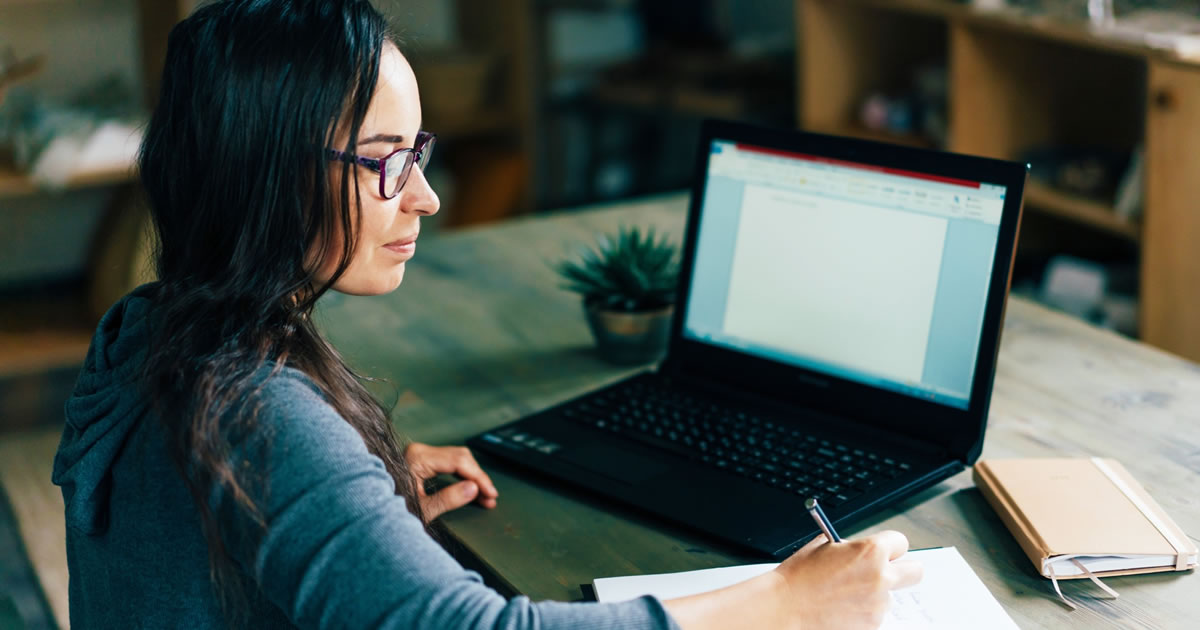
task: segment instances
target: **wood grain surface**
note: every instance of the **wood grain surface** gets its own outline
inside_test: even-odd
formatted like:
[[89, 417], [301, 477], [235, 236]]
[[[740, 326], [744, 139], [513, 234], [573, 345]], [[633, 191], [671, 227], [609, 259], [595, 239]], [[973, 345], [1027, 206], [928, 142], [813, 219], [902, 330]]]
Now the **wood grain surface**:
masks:
[[60, 489], [50, 482], [54, 454], [58, 446], [59, 431], [41, 431], [0, 435], [0, 482], [9, 499], [26, 552], [49, 604], [55, 620], [60, 628], [69, 628], [68, 579], [65, 539], [64, 505]]

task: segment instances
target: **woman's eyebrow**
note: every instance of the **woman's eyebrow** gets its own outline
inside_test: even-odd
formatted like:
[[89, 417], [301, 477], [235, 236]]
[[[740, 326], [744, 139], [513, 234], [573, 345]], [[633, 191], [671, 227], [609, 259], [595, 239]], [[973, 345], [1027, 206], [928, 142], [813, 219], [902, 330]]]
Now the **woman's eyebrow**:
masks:
[[385, 142], [397, 144], [400, 144], [404, 142], [404, 137], [400, 135], [377, 134], [358, 141], [359, 146], [379, 142]]

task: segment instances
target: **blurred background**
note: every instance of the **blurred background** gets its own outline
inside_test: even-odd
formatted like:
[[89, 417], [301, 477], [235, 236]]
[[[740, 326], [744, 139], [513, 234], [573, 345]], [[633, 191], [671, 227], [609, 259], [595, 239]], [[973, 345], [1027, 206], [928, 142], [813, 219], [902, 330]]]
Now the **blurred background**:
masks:
[[[1193, 359], [1200, 359], [1200, 254], [1190, 251], [1196, 223], [1194, 173], [1200, 172], [1199, 3], [1191, 0], [474, 0], [374, 0], [394, 25], [421, 85], [426, 128], [439, 133], [439, 150], [427, 173], [444, 202], [427, 235], [529, 214], [564, 211], [613, 200], [686, 190], [692, 170], [698, 126], [708, 116], [1027, 161], [1033, 166], [1013, 287], [1017, 292]], [[153, 98], [170, 27], [194, 8], [196, 0], [0, 0], [0, 423], [9, 429], [57, 415], [100, 313], [129, 288], [149, 279], [150, 235], [131, 163]]]

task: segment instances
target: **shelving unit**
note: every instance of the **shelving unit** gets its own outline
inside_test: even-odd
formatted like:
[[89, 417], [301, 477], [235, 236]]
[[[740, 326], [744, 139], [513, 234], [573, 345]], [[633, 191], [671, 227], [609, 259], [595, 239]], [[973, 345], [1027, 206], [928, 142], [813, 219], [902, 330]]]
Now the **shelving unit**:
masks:
[[69, 298], [53, 300], [40, 299], [26, 300], [16, 303], [0, 301], [0, 307], [5, 311], [0, 318], [0, 379], [29, 374], [80, 363], [86, 354], [93, 332], [94, 323], [89, 317], [77, 315], [84, 310], [82, 300]]
[[879, 142], [884, 142], [920, 148], [934, 148], [932, 140], [915, 134], [904, 134], [873, 130], [860, 125], [847, 123], [832, 125], [809, 125], [806, 129], [813, 132], [831, 135], [850, 137]]
[[1025, 189], [1025, 200], [1028, 205], [1038, 210], [1084, 224], [1099, 230], [1138, 243], [1141, 239], [1141, 230], [1139, 225], [1118, 216], [1113, 208], [1104, 204], [1061, 192], [1036, 181], [1029, 181]]
[[[740, 120], [777, 126], [790, 125], [792, 103], [790, 50], [780, 48], [776, 37], [766, 36], [760, 49], [741, 46], [759, 34], [761, 26], [737, 29], [738, 17], [756, 13], [746, 5], [769, 3], [738, 3], [725, 0], [685, 7], [678, 3], [636, 2], [632, 0], [537, 0], [535, 6], [534, 37], [541, 49], [537, 78], [542, 90], [535, 92], [542, 131], [540, 135], [537, 205], [543, 209], [569, 208], [617, 198], [654, 194], [686, 187], [700, 122], [707, 118]], [[581, 23], [590, 12], [598, 23], [613, 24], [612, 48], [588, 55], [572, 51], [561, 25]], [[790, 19], [771, 24], [790, 38]], [[768, 8], [754, 7], [761, 13], [778, 12], [778, 2]], [[579, 44], [580, 50], [599, 46], [595, 44]]]
[[[80, 174], [70, 180], [62, 190], [46, 190], [38, 187], [27, 175], [0, 169], [0, 202], [34, 196], [61, 197], [82, 189], [102, 187], [114, 188], [114, 207], [91, 245], [93, 265], [87, 271], [88, 283], [81, 287], [71, 286], [55, 292], [37, 291], [0, 297], [0, 378], [7, 383], [40, 382], [43, 375], [71, 369], [82, 363], [97, 321], [98, 294], [113, 284], [108, 268], [122, 265], [112, 257], [129, 257], [135, 254], [105, 246], [128, 222], [122, 211], [133, 194], [136, 172], [133, 164]], [[154, 99], [165, 53], [168, 30], [193, 8], [196, 0], [137, 0], [136, 9], [141, 31], [131, 35], [139, 38], [143, 49], [143, 65], [147, 105]], [[44, 399], [55, 395], [36, 385], [20, 396], [7, 396], [0, 425], [20, 424], [21, 418], [11, 417], [45, 405]], [[63, 0], [0, 0], [0, 8], [49, 4]]]
[[[132, 164], [126, 167], [79, 174], [67, 182], [64, 191], [99, 186], [111, 186], [131, 183], [137, 179]], [[15, 172], [0, 170], [0, 198], [33, 195], [48, 192], [38, 187], [28, 176]]]
[[[1200, 360], [1200, 248], [1193, 247], [1200, 239], [1200, 134], [1200, 61], [1187, 60], [1172, 53], [1105, 37], [1083, 25], [984, 11], [951, 0], [796, 0], [798, 39], [797, 59], [798, 125], [808, 130], [923, 146], [923, 138], [870, 132], [857, 125], [857, 113], [864, 98], [875, 91], [895, 91], [920, 67], [936, 62], [947, 67], [949, 132], [947, 151], [1018, 160], [1030, 149], [1045, 146], [1081, 146], [1126, 152], [1144, 146], [1146, 179], [1142, 218], [1131, 221], [1117, 214], [1111, 205], [1062, 192], [1033, 180], [1025, 190], [1026, 213], [1048, 221], [1027, 221], [1018, 254], [1038, 243], [1096, 241], [1087, 249], [1108, 248], [1113, 252], [1140, 251], [1139, 323], [1141, 339], [1186, 357]], [[1054, 235], [1029, 234], [1030, 229], [1053, 229]]]
[[[447, 150], [439, 151], [438, 168], [448, 165], [457, 184], [454, 205], [443, 209], [449, 226], [465, 226], [533, 211], [534, 152], [537, 130], [533, 105], [535, 43], [531, 41], [533, 0], [497, 0], [490, 2], [471, 0], [453, 0], [461, 46], [468, 52], [485, 56], [493, 62], [493, 74], [482, 106], [474, 111], [439, 111], [435, 102], [423, 102], [424, 127], [437, 133]], [[433, 56], [413, 54], [414, 66], [422, 59], [437, 59]], [[480, 190], [481, 184], [492, 188], [487, 194]]]

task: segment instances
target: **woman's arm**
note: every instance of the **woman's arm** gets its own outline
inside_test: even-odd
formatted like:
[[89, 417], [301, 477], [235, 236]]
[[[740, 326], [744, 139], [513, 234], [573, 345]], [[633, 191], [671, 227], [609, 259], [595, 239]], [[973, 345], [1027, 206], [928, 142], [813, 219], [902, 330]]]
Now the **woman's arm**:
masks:
[[229, 551], [242, 568], [295, 624], [303, 628], [559, 628], [579, 630], [686, 628], [800, 628], [804, 630], [876, 628], [886, 607], [889, 590], [919, 580], [919, 567], [893, 561], [907, 550], [907, 539], [893, 531], [846, 543], [808, 545], [768, 574], [721, 590], [667, 602], [665, 606], [652, 597], [615, 604], [532, 602], [522, 596], [508, 601], [483, 584], [478, 574], [465, 570], [425, 533], [424, 525], [407, 510], [381, 460], [369, 453], [360, 437], [298, 372], [286, 369], [263, 386], [258, 418], [260, 429], [242, 443], [232, 445], [235, 469], [264, 475], [266, 499], [260, 507], [268, 527], [257, 547], [251, 544], [257, 529], [253, 519], [220, 488], [210, 498]]
[[507, 600], [483, 584], [478, 574], [465, 570], [425, 533], [423, 524], [407, 510], [381, 460], [369, 453], [360, 437], [298, 372], [286, 370], [270, 379], [262, 388], [258, 416], [260, 429], [242, 443], [233, 444], [234, 470], [265, 474], [266, 498], [261, 507], [268, 528], [259, 545], [251, 545], [256, 529], [253, 521], [232, 498], [218, 488], [210, 499], [229, 550], [245, 572], [259, 585], [265, 595], [300, 628], [473, 628], [602, 630], [619, 628], [650, 629], [675, 628], [659, 601], [649, 598], [616, 604], [534, 603], [523, 597]]

